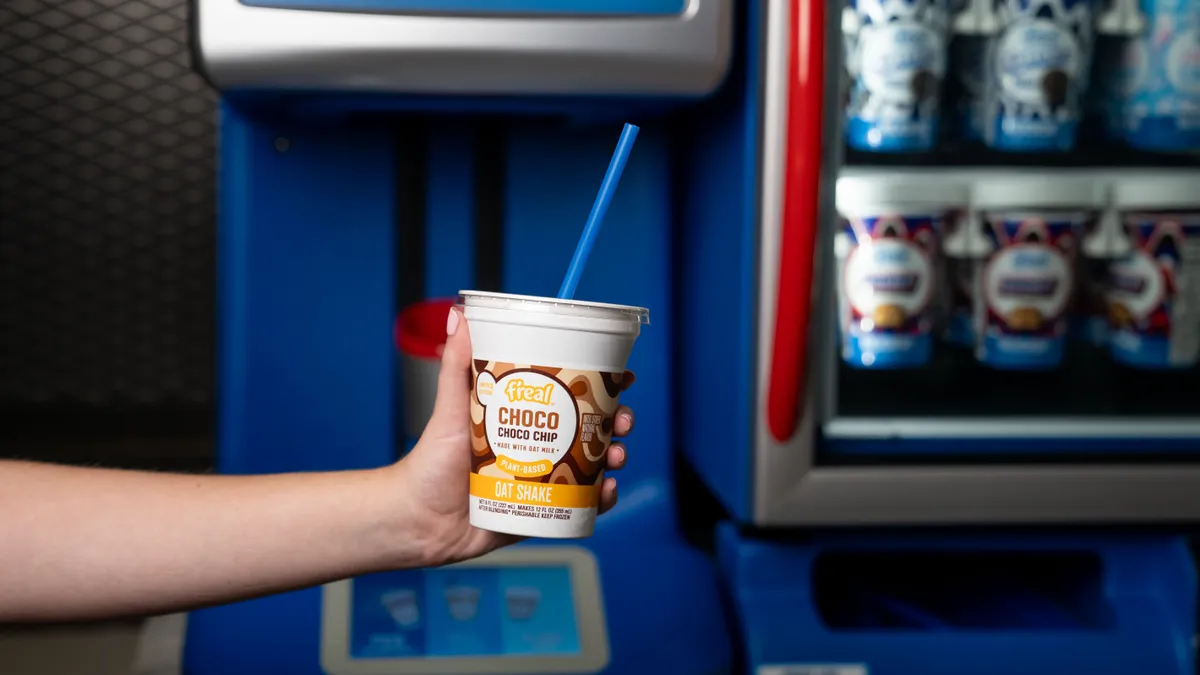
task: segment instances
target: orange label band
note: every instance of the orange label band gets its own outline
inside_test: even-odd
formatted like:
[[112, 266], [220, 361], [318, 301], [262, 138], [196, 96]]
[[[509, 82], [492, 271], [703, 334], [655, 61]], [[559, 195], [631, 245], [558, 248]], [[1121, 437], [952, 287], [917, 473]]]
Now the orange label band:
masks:
[[540, 483], [499, 478], [471, 473], [470, 478], [469, 494], [476, 497], [513, 504], [570, 508], [593, 508], [599, 505], [599, 485], [589, 486]]

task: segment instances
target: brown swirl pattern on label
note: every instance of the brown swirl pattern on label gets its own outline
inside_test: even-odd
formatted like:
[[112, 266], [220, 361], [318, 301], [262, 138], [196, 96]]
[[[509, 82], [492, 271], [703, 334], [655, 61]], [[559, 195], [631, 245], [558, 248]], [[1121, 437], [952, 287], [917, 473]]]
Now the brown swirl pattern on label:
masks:
[[[587, 371], [475, 359], [472, 365], [472, 383], [478, 381], [480, 373], [489, 373], [497, 382], [513, 371], [534, 371], [556, 379], [566, 386], [578, 409], [578, 431], [568, 451], [548, 474], [529, 477], [513, 475], [497, 466], [497, 456], [488, 442], [484, 405], [480, 403], [474, 383], [471, 392], [471, 410], [472, 472], [487, 476], [540, 483], [593, 486], [602, 480], [606, 451], [611, 441], [614, 421], [626, 373]], [[584, 422], [597, 419], [599, 423], [591, 426]]]

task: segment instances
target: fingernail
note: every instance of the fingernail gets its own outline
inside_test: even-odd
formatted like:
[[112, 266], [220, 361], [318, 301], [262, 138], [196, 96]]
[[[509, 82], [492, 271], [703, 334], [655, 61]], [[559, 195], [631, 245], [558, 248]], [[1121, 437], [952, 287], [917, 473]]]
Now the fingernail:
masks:
[[460, 320], [457, 310], [451, 309], [448, 315], [446, 329], [447, 336], [451, 336], [455, 334]]
[[622, 422], [626, 425], [632, 426], [633, 422], [633, 418], [631, 414], [627, 413], [621, 414]]

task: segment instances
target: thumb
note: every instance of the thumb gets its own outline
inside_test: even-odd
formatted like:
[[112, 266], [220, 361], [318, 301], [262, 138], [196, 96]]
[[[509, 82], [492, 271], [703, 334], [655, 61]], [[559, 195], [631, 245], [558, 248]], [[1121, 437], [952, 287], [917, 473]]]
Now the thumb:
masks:
[[447, 340], [443, 349], [434, 410], [429, 426], [440, 434], [445, 433], [454, 434], [468, 425], [471, 381], [470, 371], [471, 357], [471, 343], [467, 323], [460, 310], [452, 307], [447, 318]]

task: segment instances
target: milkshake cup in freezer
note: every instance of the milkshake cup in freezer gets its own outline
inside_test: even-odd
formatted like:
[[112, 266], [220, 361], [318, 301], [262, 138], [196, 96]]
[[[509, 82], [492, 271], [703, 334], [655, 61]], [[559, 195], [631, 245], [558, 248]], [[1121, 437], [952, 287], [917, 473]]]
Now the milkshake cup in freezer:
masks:
[[1076, 243], [1079, 232], [1089, 217], [1086, 212], [1016, 212], [989, 213], [984, 216], [988, 234], [993, 241], [994, 252], [984, 264], [982, 284], [984, 313], [978, 357], [986, 364], [997, 368], [1038, 369], [1056, 367], [1063, 360], [1067, 313], [1074, 292]]
[[[1038, 370], [1057, 367], [1064, 357], [1069, 313], [1076, 295], [1076, 258], [1083, 240], [1105, 199], [1104, 191], [1086, 177], [1049, 180], [1012, 175], [991, 176], [977, 184], [972, 195], [974, 227], [979, 227], [988, 251], [982, 262], [975, 303], [978, 361], [997, 369]], [[1086, 249], [1090, 240], [1084, 240], [1082, 246]]]
[[1146, 13], [1146, 27], [1133, 39], [1125, 42], [1123, 60], [1130, 64], [1122, 78], [1125, 85], [1123, 96], [1118, 102], [1123, 105], [1124, 140], [1133, 147], [1146, 150], [1170, 152], [1192, 152], [1200, 150], [1200, 0], [1145, 0], [1140, 4]]
[[592, 534], [604, 475], [605, 461], [625, 376], [625, 366], [642, 326], [649, 323], [649, 310], [637, 307], [463, 290], [459, 299], [470, 330], [473, 354], [471, 412], [473, 458], [470, 479], [470, 522], [478, 528], [523, 536], [554, 538], [584, 538]]
[[1124, 179], [1115, 186], [1113, 201], [1122, 218], [1131, 251], [1113, 263], [1108, 298], [1112, 356], [1116, 361], [1132, 367], [1158, 369], [1192, 367], [1200, 360], [1200, 194], [1200, 176], [1178, 178]]
[[846, 110], [847, 142], [856, 149], [885, 152], [931, 151], [934, 147], [938, 131], [940, 91], [946, 73], [950, 15], [948, 0], [851, 0], [842, 21], [847, 69], [852, 80]]
[[835, 249], [838, 266], [838, 302], [843, 361], [855, 368], [901, 368], [922, 366], [929, 360], [932, 350], [940, 236], [948, 212], [966, 203], [965, 187], [957, 195], [954, 187], [915, 179], [896, 179], [884, 176], [851, 176], [840, 179], [837, 188], [837, 208], [842, 217], [841, 231], [835, 236]]
[[1067, 151], [1075, 149], [1084, 87], [1090, 77], [1090, 66], [1094, 37], [1094, 19], [1091, 0], [998, 0], [996, 8], [1000, 30], [989, 44], [987, 89], [983, 131], [986, 146], [1003, 151], [1036, 152]]

